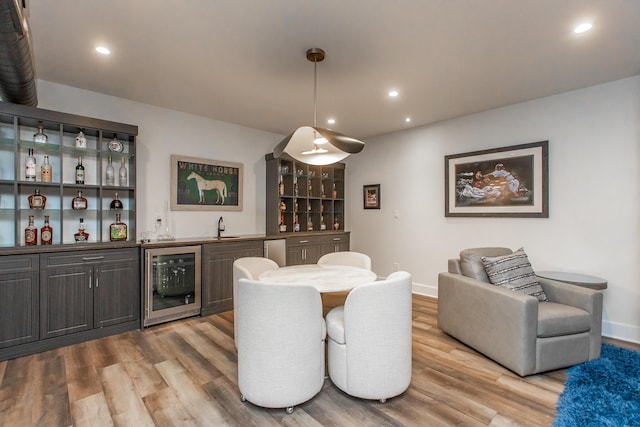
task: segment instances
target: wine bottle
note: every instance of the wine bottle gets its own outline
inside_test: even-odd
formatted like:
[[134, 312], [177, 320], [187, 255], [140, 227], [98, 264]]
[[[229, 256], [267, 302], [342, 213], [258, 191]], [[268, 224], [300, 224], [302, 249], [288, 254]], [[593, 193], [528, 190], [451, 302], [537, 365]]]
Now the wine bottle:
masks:
[[28, 156], [26, 157], [25, 170], [25, 180], [31, 182], [36, 182], [36, 159], [34, 156], [34, 151], [31, 147], [28, 150]]
[[80, 155], [78, 158], [78, 163], [75, 170], [75, 183], [78, 184], [84, 184], [85, 182], [85, 169], [83, 165], [82, 164], [82, 158]]
[[49, 157], [48, 155], [44, 155], [44, 161], [42, 166], [41, 167], [41, 181], [44, 182], [51, 182], [52, 180], [52, 167], [49, 162]]
[[41, 229], [41, 244], [44, 245], [51, 245], [52, 243], [52, 237], [53, 230], [49, 222], [49, 216], [45, 214], [44, 219], [44, 225]]

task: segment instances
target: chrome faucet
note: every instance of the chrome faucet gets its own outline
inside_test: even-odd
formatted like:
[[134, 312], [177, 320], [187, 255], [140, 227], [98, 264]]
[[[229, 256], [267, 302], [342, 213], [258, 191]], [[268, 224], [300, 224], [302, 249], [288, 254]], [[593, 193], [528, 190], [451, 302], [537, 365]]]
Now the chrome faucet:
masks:
[[223, 221], [223, 217], [221, 216], [218, 221], [217, 230], [217, 238], [219, 239], [221, 236], [221, 232], [224, 231], [225, 231], [225, 226]]

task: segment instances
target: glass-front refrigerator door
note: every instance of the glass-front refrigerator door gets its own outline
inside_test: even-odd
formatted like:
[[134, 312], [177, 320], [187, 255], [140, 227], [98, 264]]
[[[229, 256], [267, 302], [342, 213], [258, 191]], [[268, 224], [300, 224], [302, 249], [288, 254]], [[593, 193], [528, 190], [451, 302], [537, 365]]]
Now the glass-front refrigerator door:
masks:
[[145, 326], [194, 315], [200, 314], [201, 302], [200, 292], [201, 288], [201, 246], [196, 246], [150, 249], [145, 249]]

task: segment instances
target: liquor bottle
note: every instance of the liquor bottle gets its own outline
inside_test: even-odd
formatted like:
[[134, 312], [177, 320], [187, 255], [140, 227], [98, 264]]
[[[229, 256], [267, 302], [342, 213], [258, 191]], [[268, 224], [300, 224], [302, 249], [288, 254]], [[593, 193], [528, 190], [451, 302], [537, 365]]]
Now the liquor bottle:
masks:
[[31, 147], [28, 150], [28, 155], [26, 158], [26, 162], [25, 166], [26, 168], [25, 177], [26, 181], [35, 182], [36, 180], [36, 160], [34, 156], [34, 151]]
[[326, 229], [326, 225], [324, 221], [324, 217], [322, 216], [321, 216], [321, 225], [320, 227], [321, 231], [327, 230]]
[[118, 241], [127, 240], [127, 225], [121, 221], [121, 216], [118, 212], [116, 215], [116, 221], [110, 225], [110, 241]]
[[37, 229], [34, 225], [34, 215], [29, 215], [29, 221], [28, 225], [25, 229], [25, 246], [37, 245], [38, 241], [38, 233]]
[[77, 244], [78, 243], [87, 242], [89, 239], [89, 234], [85, 232], [85, 229], [83, 217], [78, 220], [80, 221], [79, 224], [78, 232], [74, 234], [74, 238]]
[[121, 156], [121, 165], [119, 171], [119, 185], [122, 186], [127, 186], [128, 180], [128, 175], [127, 170], [125, 166], [125, 158]]
[[286, 224], [284, 220], [284, 215], [281, 215], [279, 226], [279, 231], [282, 232], [286, 232], [286, 228], [287, 230]]
[[44, 155], [44, 162], [42, 166], [41, 167], [41, 181], [44, 182], [51, 182], [52, 180], [52, 167], [49, 162], [49, 157], [48, 155]]
[[311, 197], [312, 197], [312, 193], [313, 193], [312, 189], [312, 185], [311, 181], [309, 181], [308, 186], [308, 196]]
[[46, 143], [48, 142], [48, 138], [46, 134], [44, 134], [43, 130], [43, 126], [44, 125], [40, 124], [37, 126], [38, 130], [33, 136], [33, 141], [37, 143]]
[[296, 198], [299, 194], [298, 184], [297, 181], [297, 177], [294, 177], [294, 196], [296, 196]]
[[298, 212], [299, 204], [298, 206], [298, 201], [296, 198], [294, 205], [294, 211], [297, 212]]
[[321, 186], [321, 197], [324, 198], [326, 197], [325, 189], [324, 187], [324, 183], [322, 183]]
[[46, 203], [46, 196], [40, 194], [40, 190], [36, 188], [34, 191], [34, 194], [29, 196], [28, 199], [29, 203], [29, 207], [32, 209], [45, 209]]
[[311, 216], [308, 217], [307, 230], [309, 231], [313, 231], [313, 227], [314, 228]]
[[336, 197], [337, 199], [337, 192], [335, 182], [333, 185], [333, 189], [332, 191], [334, 200]]
[[284, 201], [282, 200], [281, 199], [279, 206], [279, 210], [283, 212], [286, 211], [286, 205]]
[[338, 230], [340, 229], [340, 225], [338, 217], [336, 217], [334, 221], [333, 228], [334, 230]]
[[106, 185], [110, 186], [114, 186], [115, 184], [115, 172], [114, 168], [112, 164], [112, 157], [110, 154], [108, 157], [108, 165], [106, 169], [106, 175], [105, 177]]
[[285, 189], [284, 183], [283, 181], [283, 177], [281, 176], [279, 181], [278, 188], [279, 195], [284, 195]]
[[49, 223], [49, 216], [45, 214], [44, 219], [44, 225], [41, 229], [41, 244], [44, 245], [51, 245], [52, 243], [52, 236], [53, 230]]
[[80, 155], [78, 158], [78, 163], [75, 170], [75, 183], [78, 184], [84, 184], [85, 182], [85, 169], [83, 165], [82, 164], [82, 158]]
[[75, 144], [76, 148], [80, 148], [85, 149], [86, 147], [86, 142], [87, 144], [86, 138], [83, 132], [83, 130], [82, 129], [76, 137], [75, 142]]
[[115, 193], [115, 198], [111, 201], [110, 205], [110, 209], [115, 210], [119, 210], [123, 209], [123, 205], [121, 201], [118, 198], [118, 193]]
[[88, 205], [88, 201], [87, 200], [83, 195], [82, 191], [78, 189], [77, 194], [77, 196], [72, 199], [72, 209], [76, 210], [80, 210], [87, 209]]
[[298, 232], [300, 231], [300, 227], [298, 215], [295, 216], [294, 228], [294, 232]]

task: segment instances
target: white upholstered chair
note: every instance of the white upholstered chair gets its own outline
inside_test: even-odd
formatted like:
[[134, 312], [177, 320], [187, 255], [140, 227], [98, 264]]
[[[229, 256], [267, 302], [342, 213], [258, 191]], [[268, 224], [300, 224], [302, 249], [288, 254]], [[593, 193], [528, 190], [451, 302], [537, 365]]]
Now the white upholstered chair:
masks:
[[278, 269], [279, 267], [277, 263], [267, 258], [259, 257], [243, 257], [234, 261], [233, 268], [233, 296], [234, 318], [234, 341], [237, 349], [237, 337], [236, 306], [236, 300], [238, 280], [242, 278], [257, 280], [261, 273], [269, 270]]
[[371, 271], [371, 258], [367, 255], [362, 253], [350, 251], [342, 251], [340, 252], [333, 252], [325, 254], [316, 263], [321, 264], [345, 265], [363, 268]]
[[326, 333], [326, 326], [322, 314], [320, 294], [314, 287], [298, 284], [277, 284], [245, 279], [240, 279], [238, 284], [236, 321], [238, 334], [238, 384], [242, 399], [262, 407], [273, 408], [287, 408], [287, 413], [292, 413], [293, 407], [314, 397], [321, 389], [324, 381], [324, 349]]
[[411, 274], [402, 271], [393, 273], [386, 279], [359, 286], [350, 292], [343, 306], [334, 308], [326, 316], [328, 339], [328, 359], [329, 375], [333, 383], [344, 392], [355, 397], [385, 401], [404, 392], [408, 387], [411, 379], [412, 315], [411, 286]]

